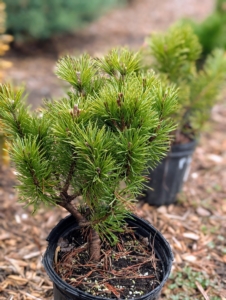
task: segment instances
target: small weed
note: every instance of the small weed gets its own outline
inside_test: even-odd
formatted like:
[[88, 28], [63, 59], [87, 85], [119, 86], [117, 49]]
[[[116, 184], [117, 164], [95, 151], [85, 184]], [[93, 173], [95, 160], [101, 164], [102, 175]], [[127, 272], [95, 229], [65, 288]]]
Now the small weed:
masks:
[[[208, 226], [203, 224], [202, 226], [201, 224], [201, 228], [200, 228], [203, 234], [207, 235], [209, 234], [213, 234], [217, 232], [219, 232], [219, 226]], [[220, 241], [220, 238], [219, 239]]]
[[[177, 272], [175, 271], [170, 277], [170, 283], [165, 291], [166, 298], [162, 299], [177, 300], [191, 300], [191, 296], [193, 300], [201, 300], [203, 299], [201, 294], [197, 287], [196, 282], [198, 282], [203, 288], [205, 290], [209, 289], [210, 287], [215, 288], [217, 287], [217, 280], [211, 280], [206, 273], [194, 271], [191, 267], [187, 266]], [[209, 300], [220, 300], [219, 296], [212, 296]]]
[[212, 194], [213, 191], [211, 187], [208, 187], [206, 190], [207, 193]]
[[171, 298], [169, 299], [174, 300], [183, 300], [181, 299], [186, 300], [190, 300], [190, 297], [185, 295], [183, 294], [185, 293], [179, 293], [178, 295], [174, 295], [170, 296]]
[[201, 228], [201, 232], [202, 230], [203, 234], [207, 235], [208, 233], [208, 229], [206, 225], [202, 225]]
[[177, 204], [180, 205], [186, 204], [188, 200], [187, 197], [186, 193], [185, 193], [182, 191], [178, 194], [177, 199]]
[[218, 240], [223, 241], [225, 240], [225, 237], [221, 235], [218, 235], [217, 238]]
[[213, 186], [214, 190], [219, 192], [222, 191], [222, 186], [218, 184], [216, 184]]
[[214, 233], [219, 232], [219, 226], [213, 226], [212, 228], [211, 226], [210, 233]]
[[226, 247], [222, 248], [221, 249], [222, 253], [225, 254], [226, 254]]
[[212, 241], [207, 244], [207, 245], [210, 249], [214, 249], [215, 247], [215, 243]]

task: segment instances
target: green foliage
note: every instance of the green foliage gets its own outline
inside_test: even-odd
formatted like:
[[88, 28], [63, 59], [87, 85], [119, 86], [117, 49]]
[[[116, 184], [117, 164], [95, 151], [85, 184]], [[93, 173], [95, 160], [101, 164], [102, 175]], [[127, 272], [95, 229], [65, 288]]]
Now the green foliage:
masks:
[[226, 0], [216, 0], [216, 9], [205, 19], [201, 22], [196, 22], [188, 19], [183, 21], [185, 23], [190, 24], [194, 32], [197, 36], [202, 47], [202, 58], [205, 59], [207, 55], [209, 55], [213, 50], [217, 48], [226, 49]]
[[217, 290], [217, 286], [220, 290], [220, 287], [216, 278], [210, 279], [209, 275], [203, 272], [199, 272], [194, 270], [190, 266], [186, 266], [179, 271], [175, 271], [170, 275], [170, 279], [171, 283], [167, 286], [167, 290], [164, 292], [168, 295], [167, 299], [174, 300], [190, 300], [191, 298], [199, 300], [204, 299], [198, 290], [196, 282], [200, 284], [204, 290], [208, 290], [208, 294], [211, 300], [220, 300], [220, 297], [212, 293], [212, 289]]
[[90, 212], [89, 219], [92, 227], [104, 238], [114, 244], [117, 240], [114, 232], [121, 231], [124, 219], [131, 210], [131, 206], [138, 193], [142, 191], [145, 180], [144, 173], [147, 163], [154, 167], [166, 153], [170, 143], [170, 134], [175, 127], [170, 117], [177, 107], [177, 94], [175, 88], [167, 85], [151, 72], [144, 73], [139, 70], [139, 55], [124, 49], [114, 49], [107, 56], [100, 59], [92, 59], [87, 54], [79, 58], [65, 57], [58, 61], [56, 74], [62, 79], [72, 84], [68, 96], [57, 101], [46, 101], [44, 109], [32, 113], [25, 107], [21, 91], [14, 92], [8, 85], [2, 85], [0, 91], [0, 116], [9, 135], [12, 153], [12, 158], [16, 166], [20, 183], [19, 190], [21, 198], [27, 205], [33, 204], [36, 210], [41, 203], [50, 204], [59, 204], [67, 209], [72, 200], [78, 196], [82, 196], [82, 207], [88, 207]]
[[139, 53], [134, 54], [128, 51], [121, 51], [118, 49], [113, 49], [110, 54], [105, 56], [101, 61], [100, 59], [99, 64], [104, 71], [108, 74], [112, 76], [113, 75], [117, 76], [117, 74], [122, 75], [122, 76], [133, 72], [137, 72], [139, 70], [140, 66], [140, 60]]
[[193, 62], [197, 60], [201, 52], [201, 47], [196, 36], [192, 32], [192, 28], [189, 26], [184, 26], [182, 30], [181, 27], [176, 25], [171, 27], [167, 32], [168, 33], [153, 34], [151, 38], [150, 43], [151, 49], [156, 61], [155, 67], [159, 72], [167, 74], [168, 78], [173, 81], [182, 80], [185, 76], [186, 78], [188, 73], [192, 72]]
[[197, 131], [202, 128], [205, 123], [209, 118], [211, 109], [216, 101], [218, 95], [221, 90], [222, 86], [225, 82], [226, 76], [226, 57], [224, 51], [217, 49], [212, 54], [208, 56], [202, 70], [198, 72], [191, 82], [190, 89], [190, 98], [189, 100], [190, 104], [190, 108], [186, 110], [190, 116], [189, 118], [191, 126]]
[[226, 12], [226, 0], [216, 0], [216, 10], [217, 12], [225, 14]]
[[202, 22], [201, 23], [197, 23], [193, 21], [185, 21], [190, 23], [193, 28], [194, 33], [196, 34], [202, 47], [202, 54], [204, 58], [214, 50], [214, 49], [219, 48], [226, 49], [226, 12], [223, 16], [223, 14], [218, 12], [214, 12], [209, 16]]
[[8, 16], [7, 21], [7, 28], [9, 32], [13, 34], [16, 40], [37, 39], [45, 39], [51, 37], [52, 35], [71, 31], [80, 28], [97, 17], [111, 7], [120, 3], [118, 0], [94, 0], [90, 1], [76, 0], [32, 0], [27, 1], [21, 0], [5, 0], [6, 6], [6, 11]]
[[212, 54], [208, 56], [202, 70], [197, 70], [197, 61], [200, 57], [201, 51], [201, 47], [196, 36], [188, 25], [177, 24], [169, 29], [166, 33], [154, 34], [149, 40], [152, 57], [152, 66], [162, 77], [167, 79], [170, 83], [174, 83], [179, 89], [179, 102], [180, 108], [174, 116], [178, 123], [178, 127], [176, 135], [180, 132], [192, 139], [199, 134], [204, 124], [209, 118], [211, 109], [219, 94], [226, 77], [226, 58], [223, 50], [215, 50]]

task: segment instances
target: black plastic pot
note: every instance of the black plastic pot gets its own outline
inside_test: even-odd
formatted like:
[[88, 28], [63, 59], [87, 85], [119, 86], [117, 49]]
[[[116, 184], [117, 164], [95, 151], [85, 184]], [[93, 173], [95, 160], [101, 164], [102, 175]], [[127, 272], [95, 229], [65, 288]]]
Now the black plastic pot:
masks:
[[[44, 267], [50, 278], [53, 282], [54, 300], [72, 300], [76, 299], [89, 300], [109, 300], [109, 298], [98, 297], [84, 292], [71, 286], [65, 282], [58, 276], [53, 267], [53, 263], [55, 250], [57, 246], [58, 239], [61, 237], [67, 236], [70, 232], [75, 231], [78, 226], [75, 219], [70, 215], [60, 221], [56, 227], [52, 230], [47, 239], [49, 243], [48, 247], [44, 255], [43, 260]], [[150, 242], [154, 245], [154, 249], [157, 257], [160, 261], [162, 265], [163, 273], [163, 278], [159, 286], [152, 291], [143, 296], [135, 298], [141, 300], [157, 300], [164, 284], [169, 276], [171, 270], [173, 259], [173, 255], [170, 247], [168, 243], [162, 235], [151, 225], [144, 220], [133, 215], [132, 214], [132, 218], [126, 219], [127, 223], [134, 228], [137, 233], [144, 237], [154, 237], [153, 241]]]
[[175, 145], [172, 146], [170, 151], [165, 159], [153, 170], [149, 170], [149, 176], [150, 180], [147, 184], [147, 189], [144, 194], [140, 199], [144, 200], [151, 205], [158, 206], [165, 205], [169, 205], [175, 202], [177, 194], [181, 191], [183, 184], [187, 179], [189, 173], [191, 160], [192, 160], [192, 155], [195, 149], [196, 141], [193, 141], [187, 144]]

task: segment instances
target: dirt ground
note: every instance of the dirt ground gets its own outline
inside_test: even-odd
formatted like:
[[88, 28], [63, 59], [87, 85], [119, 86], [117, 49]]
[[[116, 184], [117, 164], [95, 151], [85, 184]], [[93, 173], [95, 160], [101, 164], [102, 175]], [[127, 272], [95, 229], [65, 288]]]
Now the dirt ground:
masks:
[[[183, 192], [179, 195], [177, 204], [166, 207], [155, 208], [141, 202], [138, 203], [136, 213], [149, 221], [161, 231], [171, 244], [175, 257], [172, 275], [165, 287], [161, 299], [184, 300], [190, 299], [221, 300], [226, 299], [226, 146], [226, 101], [225, 97], [213, 107], [211, 119], [201, 137], [194, 154], [189, 178], [184, 187]], [[11, 51], [7, 56], [13, 63], [13, 67], [7, 71], [6, 79], [18, 84], [24, 83], [29, 96], [28, 101], [34, 108], [39, 107], [42, 97], [60, 97], [64, 91], [64, 87], [54, 74], [54, 67], [57, 58], [63, 54], [68, 53], [78, 54], [85, 51], [98, 56], [114, 46], [126, 45], [136, 50], [143, 44], [145, 37], [153, 31], [165, 29], [176, 20], [182, 17], [191, 17], [199, 20], [205, 18], [213, 7], [213, 0], [198, 1], [192, 0], [136, 0], [131, 5], [119, 10], [114, 10], [89, 26], [81, 32], [72, 34], [53, 40], [49, 45], [45, 45], [45, 49], [32, 48], [26, 53]], [[45, 240], [50, 230], [67, 213], [58, 208], [43, 208], [37, 215], [31, 216], [31, 209], [24, 209], [22, 204], [17, 202], [18, 198], [14, 188], [15, 180], [13, 170], [4, 166], [0, 174], [0, 300], [7, 299], [52, 299], [52, 285], [42, 266], [41, 260], [47, 244]]]

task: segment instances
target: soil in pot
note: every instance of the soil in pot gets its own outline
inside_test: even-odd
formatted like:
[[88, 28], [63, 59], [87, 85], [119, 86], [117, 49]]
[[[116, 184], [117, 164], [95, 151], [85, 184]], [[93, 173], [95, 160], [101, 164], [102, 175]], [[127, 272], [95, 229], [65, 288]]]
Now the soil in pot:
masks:
[[142, 219], [132, 215], [132, 218], [125, 219], [129, 229], [119, 235], [119, 242], [115, 247], [111, 248], [105, 243], [102, 244], [102, 253], [101, 262], [94, 264], [89, 260], [87, 245], [83, 240], [78, 225], [73, 217], [69, 216], [59, 222], [52, 230], [47, 239], [49, 243], [43, 258], [43, 262], [45, 269], [53, 283], [54, 300], [70, 300], [74, 299], [79, 300], [103, 300], [120, 298], [121, 299], [157, 300], [160, 295], [162, 288], [169, 276], [172, 267], [173, 257], [171, 249], [168, 243], [162, 235], [149, 223]]
[[135, 235], [133, 231], [126, 228], [123, 234], [118, 235], [119, 241], [116, 246], [111, 249], [107, 243], [103, 243], [101, 261], [97, 264], [89, 261], [89, 255], [86, 243], [82, 240], [80, 232], [75, 230], [66, 237], [60, 238], [58, 244], [59, 250], [57, 263], [55, 269], [59, 276], [67, 283], [83, 291], [95, 296], [99, 296], [109, 298], [135, 298], [144, 295], [153, 290], [161, 283], [163, 270], [161, 264], [155, 255], [151, 245], [149, 246], [148, 238], [144, 238], [138, 235]]

